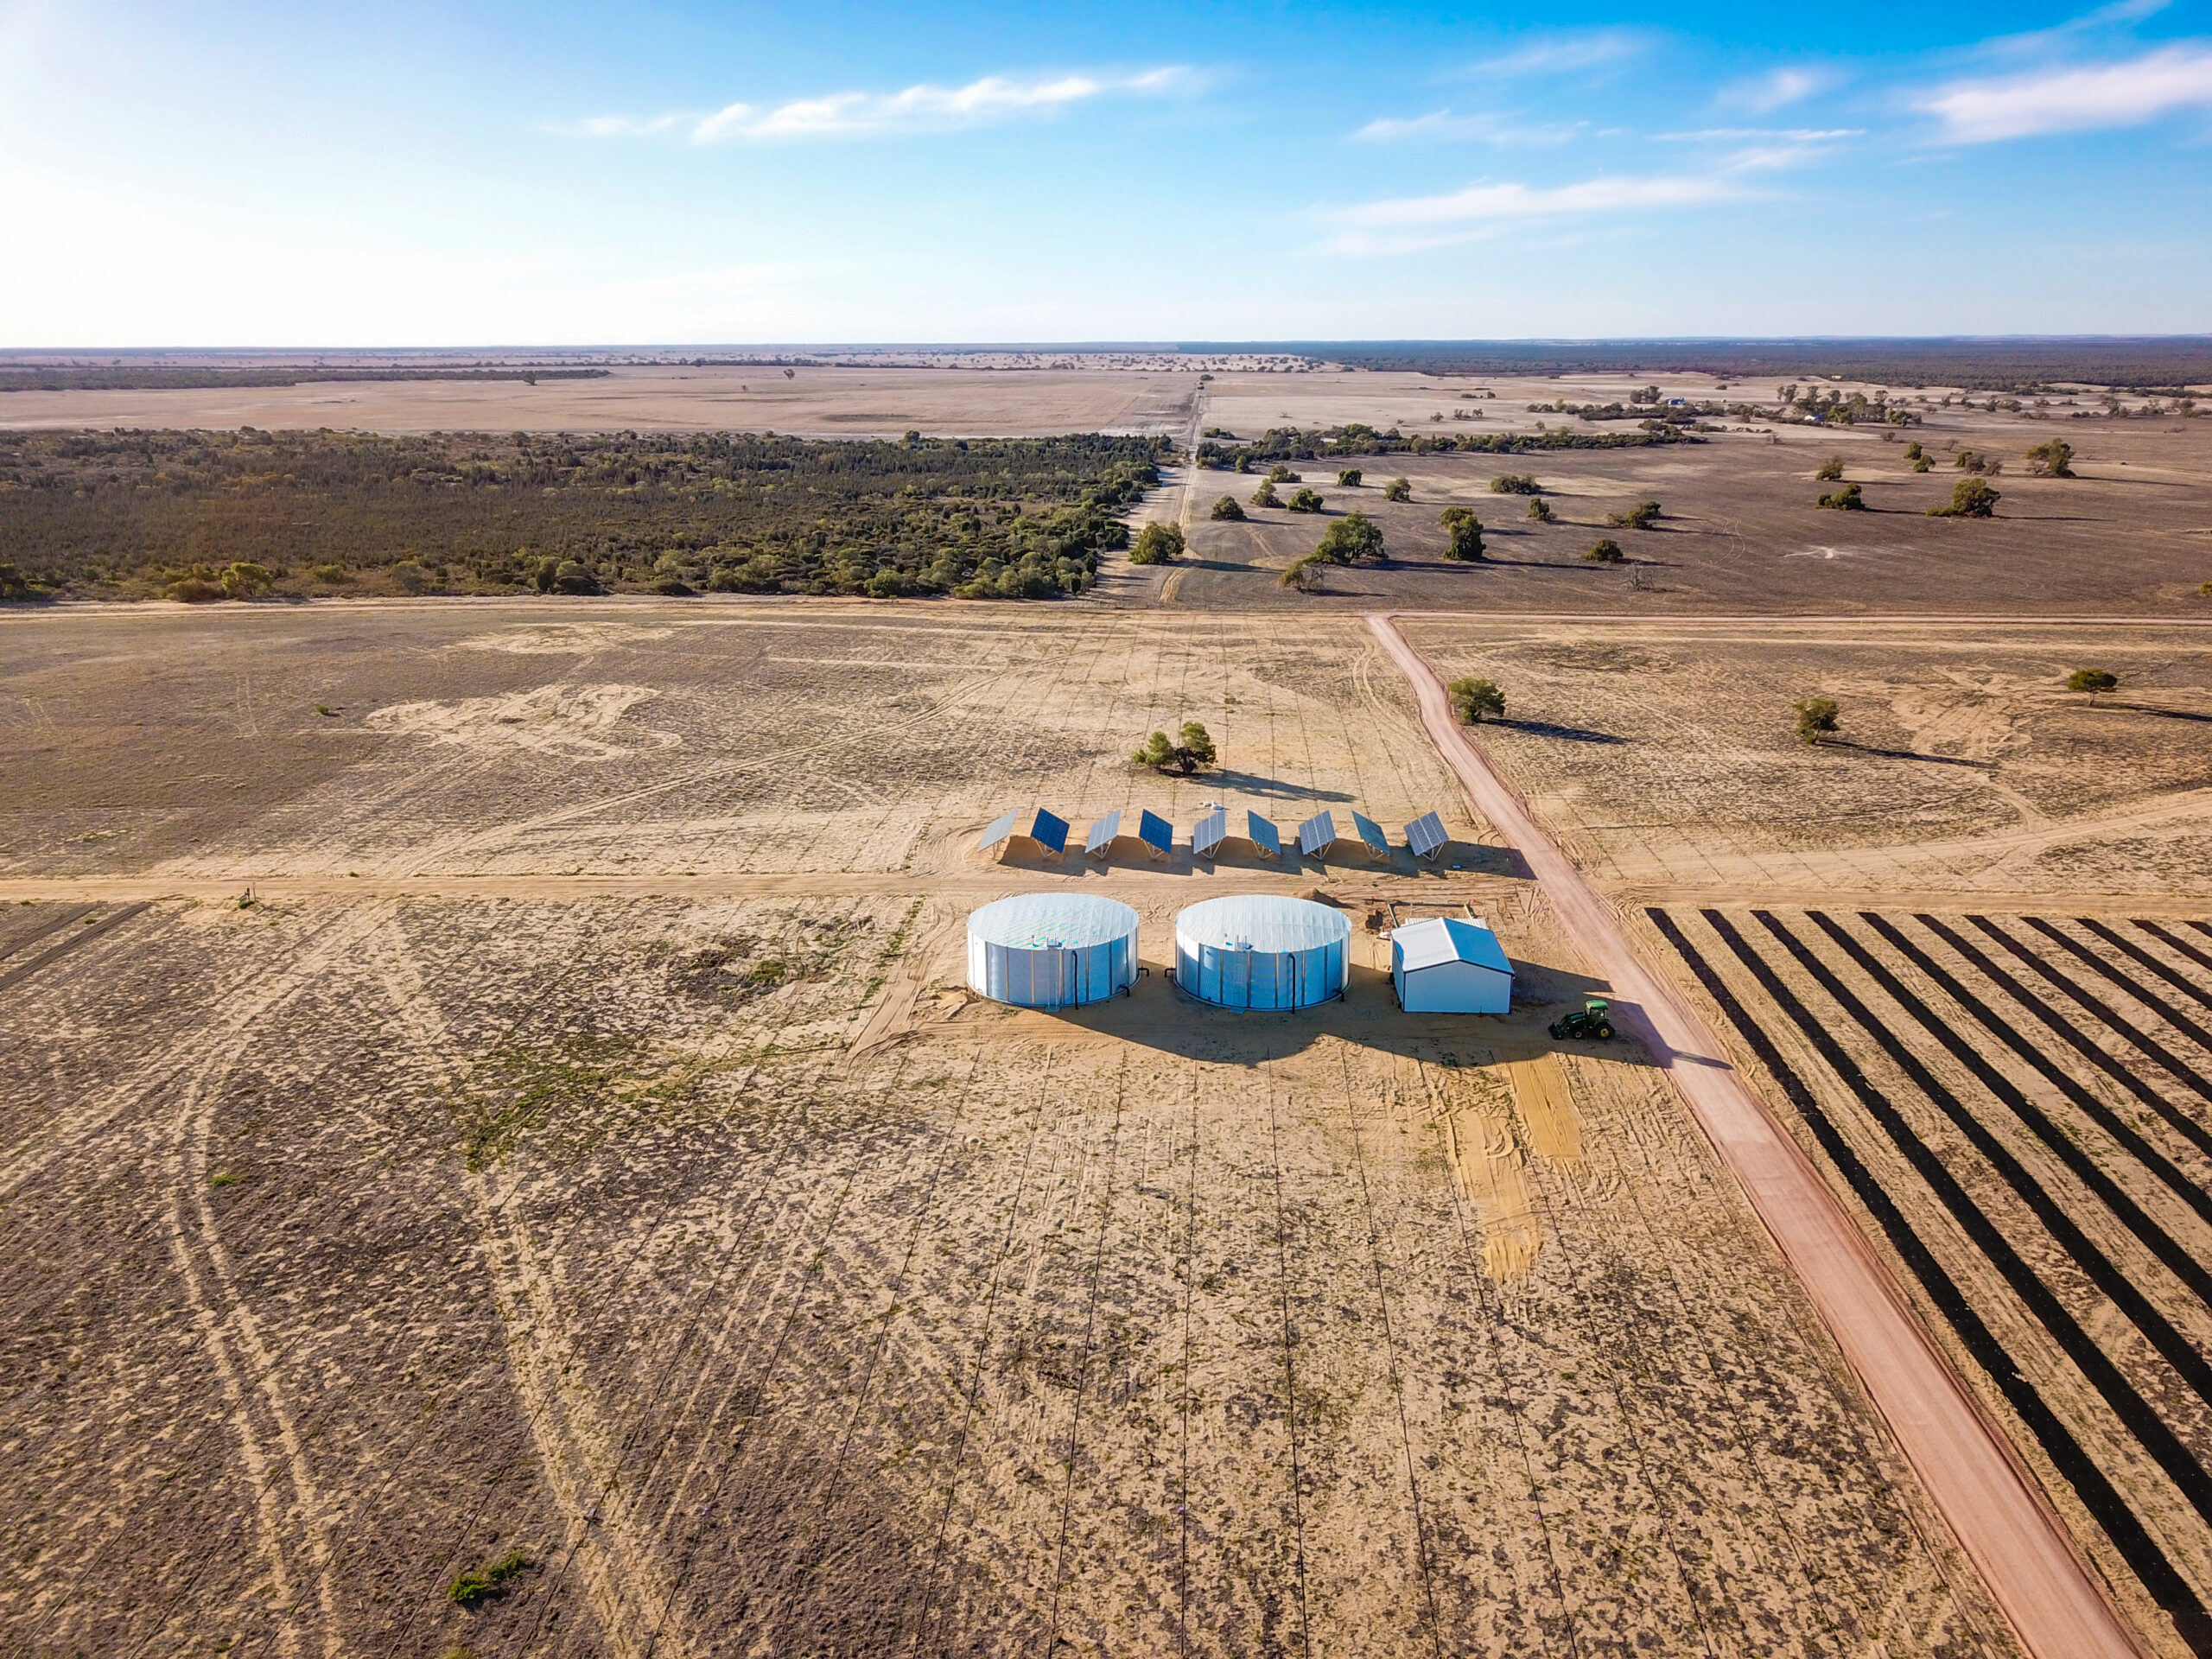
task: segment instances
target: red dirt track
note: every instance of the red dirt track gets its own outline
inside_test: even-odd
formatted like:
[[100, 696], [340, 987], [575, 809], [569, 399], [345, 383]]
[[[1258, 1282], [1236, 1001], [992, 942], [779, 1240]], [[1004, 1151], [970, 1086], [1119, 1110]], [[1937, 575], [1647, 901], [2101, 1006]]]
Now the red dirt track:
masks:
[[1478, 810], [1524, 856], [1567, 932], [1587, 956], [1587, 969], [1611, 982], [1616, 1020], [1650, 1051], [1751, 1200], [1933, 1500], [2028, 1650], [2041, 1659], [2130, 1659], [2142, 1653], [2065, 1539], [2057, 1520], [1907, 1308], [1859, 1233], [1816, 1173], [1732, 1066], [1707, 1025], [1669, 985], [1642, 967], [1611, 912], [1499, 778], [1452, 719], [1443, 684], [1385, 613], [1368, 616], [1369, 626], [1413, 687], [1426, 731]]

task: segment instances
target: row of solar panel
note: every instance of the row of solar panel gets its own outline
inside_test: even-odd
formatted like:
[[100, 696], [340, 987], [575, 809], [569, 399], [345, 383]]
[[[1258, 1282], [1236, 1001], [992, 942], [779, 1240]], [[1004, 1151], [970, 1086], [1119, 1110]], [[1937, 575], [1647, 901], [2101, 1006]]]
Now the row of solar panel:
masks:
[[[1019, 832], [1055, 855], [1064, 854], [1071, 834], [1069, 822], [1038, 807], [1027, 829], [1018, 829], [1022, 815], [1020, 808], [1004, 813], [987, 826], [977, 850], [988, 852]], [[1294, 837], [1300, 854], [1324, 857], [1340, 838], [1333, 812], [1325, 810], [1299, 825]], [[1407, 843], [1417, 858], [1433, 858], [1449, 842], [1439, 814], [1431, 810], [1405, 826]], [[1229, 836], [1227, 808], [1216, 807], [1194, 824], [1190, 843], [1194, 857], [1211, 856]], [[1136, 834], [1154, 860], [1170, 855], [1173, 847], [1173, 824], [1150, 810], [1142, 810]], [[1118, 808], [1096, 820], [1088, 830], [1084, 850], [1087, 855], [1105, 859], [1122, 832], [1123, 812]], [[1283, 849], [1281, 831], [1271, 821], [1249, 810], [1246, 814], [1246, 836], [1262, 855], [1281, 858]], [[1387, 859], [1393, 850], [1383, 829], [1365, 815], [1350, 812], [1356, 837], [1374, 855]]]

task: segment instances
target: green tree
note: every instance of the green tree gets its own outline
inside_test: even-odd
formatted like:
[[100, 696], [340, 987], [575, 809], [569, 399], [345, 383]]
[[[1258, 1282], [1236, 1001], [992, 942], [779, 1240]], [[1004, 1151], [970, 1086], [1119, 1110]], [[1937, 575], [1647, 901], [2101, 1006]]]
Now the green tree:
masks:
[[1393, 480], [1385, 486], [1384, 498], [1386, 501], [1404, 503], [1412, 500], [1412, 495], [1409, 480], [1402, 476]]
[[1932, 470], [1932, 459], [1924, 453], [1912, 459], [1912, 471], [1916, 474], [1925, 474]]
[[1610, 516], [1608, 522], [1614, 526], [1648, 531], [1662, 515], [1661, 505], [1654, 500], [1646, 500], [1621, 513]]
[[1504, 474], [1491, 478], [1489, 487], [1492, 493], [1505, 494], [1537, 495], [1542, 493], [1541, 489], [1535, 477], [1530, 474]]
[[1362, 512], [1354, 511], [1331, 524], [1314, 550], [1314, 556], [1329, 563], [1345, 564], [1383, 558], [1387, 552], [1381, 528]]
[[1908, 461], [1917, 461], [1924, 457], [1923, 445], [1918, 441], [1913, 441], [1908, 444], [1904, 453]]
[[1183, 531], [1176, 524], [1154, 522], [1145, 525], [1140, 532], [1129, 556], [1129, 563], [1139, 565], [1157, 565], [1171, 563], [1182, 556], [1185, 550]]
[[1132, 757], [1135, 763], [1164, 772], [1173, 770], [1185, 777], [1216, 763], [1218, 753], [1205, 726], [1193, 721], [1182, 723], [1177, 740], [1172, 741], [1164, 731], [1154, 731]]
[[1815, 472], [1814, 478], [1819, 481], [1834, 481], [1841, 480], [1844, 473], [1844, 460], [1840, 456], [1831, 456]]
[[219, 577], [219, 585], [226, 597], [235, 600], [251, 598], [268, 592], [274, 583], [273, 573], [261, 564], [249, 562], [237, 562], [228, 566]]
[[1979, 452], [1970, 448], [1962, 448], [1955, 454], [1954, 463], [1955, 468], [1972, 474], [1981, 474], [1987, 465], [1986, 458]]
[[1252, 505], [1259, 507], [1277, 507], [1281, 505], [1281, 499], [1274, 489], [1272, 480], [1263, 480], [1250, 499]]
[[1981, 478], [1970, 476], [1957, 481], [1949, 505], [1929, 510], [1929, 516], [1962, 517], [1986, 518], [1993, 517], [1995, 505], [2001, 495]]
[[1625, 556], [1618, 544], [1611, 538], [1599, 540], [1581, 556], [1585, 560], [1603, 563], [1624, 563]]
[[1861, 486], [1856, 482], [1847, 483], [1840, 491], [1821, 495], [1818, 499], [1817, 505], [1821, 508], [1850, 511], [1866, 511], [1866, 505], [1862, 497]]
[[1278, 464], [1272, 467], [1267, 476], [1269, 482], [1280, 483], [1284, 482], [1295, 483], [1302, 482], [1301, 476], [1285, 465]]
[[1344, 487], [1358, 487], [1362, 485], [1363, 476], [1362, 469], [1355, 468], [1340, 469], [1338, 474], [1338, 484]]
[[1840, 709], [1834, 700], [1823, 696], [1812, 696], [1800, 701], [1793, 706], [1796, 719], [1796, 731], [1801, 743], [1815, 744], [1839, 730]]
[[1310, 487], [1300, 487], [1285, 505], [1287, 512], [1319, 514], [1324, 509], [1323, 499]]
[[2104, 669], [2086, 667], [2075, 670], [2066, 680], [2066, 689], [2070, 691], [2088, 693], [2093, 695], [2108, 692], [2117, 688], [2119, 682], [2117, 677]]
[[1450, 681], [1447, 689], [1452, 709], [1463, 723], [1478, 724], [1485, 717], [1503, 718], [1506, 709], [1506, 700], [1502, 690], [1491, 680], [1486, 677], [1465, 677]]
[[1244, 521], [1247, 516], [1242, 505], [1232, 496], [1224, 495], [1215, 503], [1210, 515], [1211, 519], [1218, 521]]
[[1440, 516], [1440, 522], [1447, 531], [1446, 558], [1464, 562], [1480, 562], [1486, 558], [1482, 524], [1471, 510], [1457, 505], [1446, 508]]
[[1548, 500], [1539, 496], [1529, 500], [1526, 516], [1531, 521], [1550, 524], [1558, 522], [1557, 516]]
[[1330, 562], [1317, 552], [1306, 555], [1292, 563], [1282, 573], [1280, 583], [1302, 593], [1317, 594], [1324, 591], [1325, 569]]
[[2069, 479], [2075, 476], [2070, 467], [2070, 460], [2073, 451], [2071, 445], [2062, 439], [2053, 439], [2031, 448], [2026, 453], [2031, 475]]

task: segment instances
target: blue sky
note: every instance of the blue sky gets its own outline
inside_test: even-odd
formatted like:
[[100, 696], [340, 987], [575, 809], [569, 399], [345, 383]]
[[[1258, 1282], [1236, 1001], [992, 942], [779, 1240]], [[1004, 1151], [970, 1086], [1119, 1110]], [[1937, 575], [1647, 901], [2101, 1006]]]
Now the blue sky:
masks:
[[0, 0], [0, 346], [1325, 339], [1724, 334], [2212, 332], [2212, 3], [1820, 8], [1800, 6], [1020, 6], [387, 3], [372, 7]]

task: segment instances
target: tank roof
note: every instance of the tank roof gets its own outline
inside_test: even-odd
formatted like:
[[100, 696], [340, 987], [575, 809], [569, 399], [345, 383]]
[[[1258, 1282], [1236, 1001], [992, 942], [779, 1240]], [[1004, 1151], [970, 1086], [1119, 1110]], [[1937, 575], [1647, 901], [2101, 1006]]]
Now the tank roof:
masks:
[[1139, 913], [1128, 905], [1103, 896], [1047, 893], [1017, 895], [992, 902], [970, 913], [968, 932], [995, 944], [1019, 949], [1076, 949], [1103, 944], [1129, 935], [1139, 927]]
[[1181, 911], [1176, 918], [1177, 935], [1213, 946], [1278, 952], [1306, 950], [1348, 942], [1351, 930], [1350, 918], [1339, 910], [1308, 900], [1274, 895], [1232, 895], [1201, 901]]

